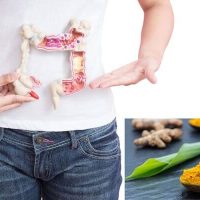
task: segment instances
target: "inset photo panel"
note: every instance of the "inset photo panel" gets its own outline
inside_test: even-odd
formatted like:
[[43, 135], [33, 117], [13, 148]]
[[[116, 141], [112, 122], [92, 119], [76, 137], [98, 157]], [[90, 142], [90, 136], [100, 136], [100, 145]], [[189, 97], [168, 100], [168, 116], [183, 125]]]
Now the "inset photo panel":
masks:
[[191, 200], [200, 199], [200, 123], [200, 119], [172, 119], [125, 119], [125, 200], [142, 200], [146, 199], [151, 200]]

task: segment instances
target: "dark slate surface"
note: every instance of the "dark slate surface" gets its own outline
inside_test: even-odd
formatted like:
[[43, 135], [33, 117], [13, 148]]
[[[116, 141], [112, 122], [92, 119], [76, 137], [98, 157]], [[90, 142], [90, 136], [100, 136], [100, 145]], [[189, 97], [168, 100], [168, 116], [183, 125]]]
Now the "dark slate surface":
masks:
[[[196, 165], [200, 161], [200, 157], [198, 157], [173, 168], [163, 173], [153, 177], [129, 182], [126, 182], [125, 187], [126, 200], [162, 200], [200, 200], [200, 194], [187, 191], [179, 182], [179, 178], [182, 173], [182, 170]], [[125, 150], [126, 154], [125, 161], [125, 170], [126, 176], [130, 174], [134, 168], [143, 163], [147, 159], [153, 157], [159, 157], [167, 155], [173, 153], [177, 152], [183, 143], [189, 143], [196, 142], [200, 141], [200, 132], [192, 128], [188, 125], [188, 120], [184, 120], [184, 124], [183, 128], [184, 134], [183, 138], [179, 141], [172, 142], [165, 150], [154, 149], [150, 148], [139, 148], [135, 146], [132, 142], [134, 139], [140, 136], [139, 132], [134, 131], [131, 125], [131, 119], [126, 119], [125, 124], [125, 137], [126, 135], [125, 143], [126, 141]]]

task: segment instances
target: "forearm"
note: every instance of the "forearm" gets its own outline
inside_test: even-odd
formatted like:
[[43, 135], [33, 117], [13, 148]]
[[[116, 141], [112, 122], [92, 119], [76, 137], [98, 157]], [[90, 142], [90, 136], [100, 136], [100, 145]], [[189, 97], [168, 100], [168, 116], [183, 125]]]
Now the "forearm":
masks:
[[160, 62], [168, 43], [172, 33], [173, 29], [174, 21], [173, 12], [169, 1], [167, 0], [139, 0], [139, 2], [144, 11], [144, 21], [141, 36], [141, 43], [139, 51], [139, 56], [138, 54], [139, 59], [148, 57], [152, 57], [156, 59]]
[[120, 68], [100, 77], [93, 81], [90, 85], [91, 88], [106, 88], [114, 86], [136, 84], [144, 79], [148, 79], [152, 83], [156, 83], [157, 79], [156, 80], [155, 72], [159, 69], [161, 60], [170, 38], [173, 30], [173, 14], [171, 6], [169, 0], [138, 0], [140, 4], [144, 11], [144, 22], [142, 30], [141, 39], [141, 43], [139, 53], [139, 58], [136, 62], [132, 62]]

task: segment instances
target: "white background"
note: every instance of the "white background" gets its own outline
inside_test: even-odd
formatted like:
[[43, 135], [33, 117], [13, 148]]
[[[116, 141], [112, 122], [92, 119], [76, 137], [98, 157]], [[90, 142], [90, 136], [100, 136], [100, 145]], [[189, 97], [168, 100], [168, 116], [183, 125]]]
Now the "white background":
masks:
[[[117, 113], [118, 125], [118, 132], [121, 140], [122, 158], [122, 163], [123, 167], [122, 174], [124, 174], [124, 118], [132, 118], [139, 117], [146, 118], [150, 117], [157, 118], [172, 118], [177, 117], [181, 118], [200, 117], [200, 104], [199, 100], [200, 94], [200, 21], [200, 0], [171, 0], [175, 17], [175, 26], [173, 35], [164, 57], [160, 70], [157, 72], [158, 82], [156, 85], [151, 85], [148, 81], [144, 81], [136, 85], [127, 87], [119, 87], [113, 88]], [[143, 13], [139, 5], [137, 0], [109, 0], [105, 21], [103, 41], [103, 59], [106, 73], [114, 69], [137, 59], [137, 55], [140, 41], [140, 35], [143, 19]], [[124, 183], [120, 192], [120, 200], [124, 200]]]

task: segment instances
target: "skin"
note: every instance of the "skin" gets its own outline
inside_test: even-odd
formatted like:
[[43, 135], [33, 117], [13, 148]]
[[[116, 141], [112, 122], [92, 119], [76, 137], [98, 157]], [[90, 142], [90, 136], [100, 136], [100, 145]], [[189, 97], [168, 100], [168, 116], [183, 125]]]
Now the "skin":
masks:
[[19, 78], [18, 75], [19, 74], [13, 73], [9, 73], [11, 74], [7, 74], [0, 76], [0, 112], [3, 112], [20, 106], [24, 103], [34, 101], [35, 99], [31, 97], [22, 96], [18, 95], [15, 95], [13, 86], [12, 85], [13, 82]]
[[[124, 86], [135, 84], [139, 82], [144, 79], [148, 79], [152, 83], [156, 83], [157, 80], [155, 74], [158, 69], [159, 69], [163, 55], [168, 43], [171, 36], [173, 30], [174, 20], [172, 8], [169, 0], [138, 0], [139, 3], [144, 12], [144, 19], [143, 26], [141, 34], [141, 42], [138, 55], [138, 59], [115, 70], [98, 78], [90, 83], [89, 85], [91, 89], [100, 88], [106, 88], [114, 86], [126, 85]], [[34, 101], [34, 98], [15, 95], [11, 83], [13, 82], [18, 78], [16, 74], [8, 74], [6, 75], [0, 76], [0, 112], [15, 108], [21, 105], [26, 102]]]
[[155, 75], [156, 71], [159, 69], [164, 52], [167, 46], [171, 36], [173, 29], [174, 22], [174, 18], [172, 8], [169, 0], [138, 0], [139, 3], [144, 12], [144, 19], [143, 26], [141, 34], [141, 41], [137, 60], [123, 66], [109, 73], [97, 78], [89, 84], [91, 89], [100, 88], [108, 88], [113, 86], [128, 85], [136, 84], [142, 80], [147, 79], [153, 84], [157, 82], [157, 79]]

